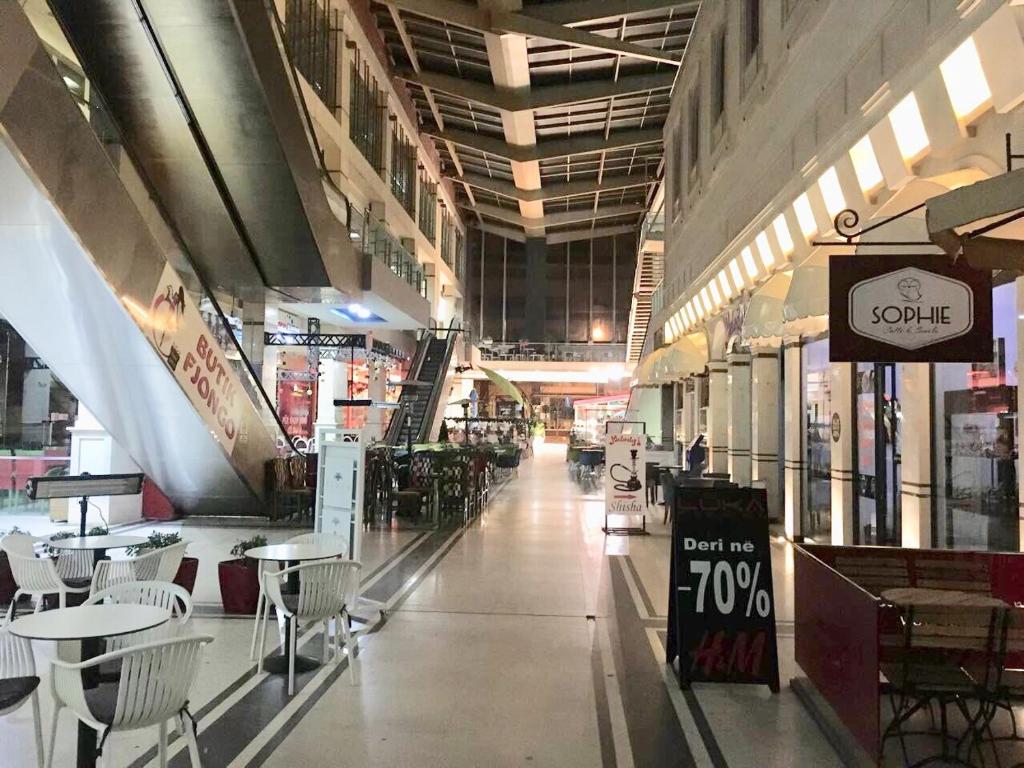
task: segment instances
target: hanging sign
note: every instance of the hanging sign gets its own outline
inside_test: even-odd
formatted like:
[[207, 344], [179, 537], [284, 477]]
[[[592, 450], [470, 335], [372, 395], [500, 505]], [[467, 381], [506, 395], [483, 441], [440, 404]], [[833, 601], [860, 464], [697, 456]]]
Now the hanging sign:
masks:
[[684, 689], [692, 682], [767, 684], [774, 693], [780, 690], [766, 490], [731, 487], [717, 488], [676, 486], [673, 524], [668, 615], [667, 664], [679, 659], [679, 680]]
[[220, 346], [209, 329], [173, 267], [166, 264], [145, 320], [149, 330], [149, 338], [204, 421], [230, 456], [236, 443], [243, 416], [243, 401], [247, 396], [241, 389], [241, 383]]
[[991, 271], [973, 269], [961, 260], [954, 265], [940, 255], [832, 255], [829, 266], [829, 295], [830, 361], [838, 362], [991, 362], [993, 344]]

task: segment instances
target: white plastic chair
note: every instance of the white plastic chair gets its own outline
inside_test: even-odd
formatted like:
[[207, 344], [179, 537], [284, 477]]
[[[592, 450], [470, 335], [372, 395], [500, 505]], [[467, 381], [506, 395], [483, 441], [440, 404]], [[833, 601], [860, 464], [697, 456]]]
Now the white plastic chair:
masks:
[[116, 584], [138, 581], [162, 581], [171, 582], [176, 574], [187, 546], [187, 542], [180, 542], [169, 546], [149, 551], [137, 557], [119, 560], [102, 560], [96, 564], [90, 589], [93, 594]]
[[[271, 561], [261, 561], [258, 565], [258, 576], [260, 588], [250, 648], [250, 660], [256, 660], [256, 646], [258, 637], [261, 632], [265, 632], [263, 625], [269, 620], [270, 604], [266, 597], [263, 585], [263, 576], [267, 572], [267, 567], [275, 564]], [[285, 543], [290, 544], [319, 544], [334, 543], [343, 541], [340, 537], [318, 532], [309, 532], [289, 538]]]
[[[167, 721], [173, 719], [186, 739], [192, 767], [201, 765], [194, 723], [187, 709], [189, 693], [199, 668], [203, 646], [213, 641], [212, 636], [189, 636], [124, 648], [81, 662], [53, 661], [52, 689], [55, 703], [51, 732], [48, 766], [52, 764], [60, 711], [67, 707], [84, 723], [102, 733], [100, 744], [101, 753], [110, 732], [137, 730], [157, 725], [159, 729], [158, 754], [161, 768], [167, 766]], [[85, 688], [82, 675], [86, 672], [109, 664], [119, 664], [120, 672], [118, 682]]]
[[[13, 617], [18, 600], [22, 595], [29, 595], [36, 598], [35, 612], [39, 611], [43, 604], [43, 596], [50, 594], [57, 594], [60, 608], [66, 607], [66, 596], [70, 593], [82, 594], [89, 591], [89, 587], [70, 587], [62, 580], [52, 559], [48, 557], [39, 558], [34, 555], [34, 538], [13, 533], [0, 541], [0, 547], [7, 553], [14, 580], [18, 587], [9, 607], [6, 618], [9, 623]], [[27, 548], [25, 539], [29, 540]]]
[[191, 597], [183, 587], [172, 583], [159, 581], [137, 581], [116, 584], [91, 595], [82, 605], [90, 605], [107, 602], [118, 604], [135, 604], [163, 608], [169, 612], [175, 620], [167, 622], [154, 628], [121, 636], [107, 638], [107, 651], [180, 636], [190, 619], [193, 611]]
[[[277, 613], [290, 623], [288, 656], [289, 662], [288, 695], [294, 694], [294, 666], [299, 622], [322, 622], [324, 627], [323, 662], [327, 661], [330, 621], [335, 619], [334, 652], [336, 660], [340, 655], [340, 640], [344, 641], [349, 656], [353, 685], [358, 685], [357, 638], [351, 631], [348, 609], [358, 596], [360, 563], [349, 560], [332, 559], [306, 563], [283, 569], [275, 573], [264, 573], [264, 590], [269, 601], [273, 602]], [[298, 573], [300, 592], [296, 595], [282, 593], [281, 585], [293, 573]], [[260, 632], [258, 671], [262, 671], [266, 631], [266, 623], [262, 623]]]
[[31, 700], [36, 739], [37, 763], [40, 768], [44, 765], [44, 757], [40, 708], [38, 694], [39, 677], [37, 676], [31, 641], [11, 634], [6, 626], [0, 626], [0, 717], [13, 712], [22, 706], [26, 701]]

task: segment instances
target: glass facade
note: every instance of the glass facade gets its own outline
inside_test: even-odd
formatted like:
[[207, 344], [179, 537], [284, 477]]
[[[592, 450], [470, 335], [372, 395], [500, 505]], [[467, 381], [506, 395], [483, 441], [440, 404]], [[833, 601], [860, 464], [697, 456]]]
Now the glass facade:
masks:
[[900, 385], [897, 366], [890, 364], [860, 363], [856, 365], [854, 386], [856, 427], [855, 453], [856, 457], [854, 523], [854, 544], [898, 545], [901, 541], [900, 514], [901, 415], [899, 397]]
[[934, 472], [933, 543], [938, 547], [1019, 551], [1017, 375], [1016, 371], [1017, 329], [1016, 286], [1010, 283], [995, 288], [993, 294], [994, 354], [992, 363], [938, 364], [934, 366]]
[[392, 129], [392, 145], [390, 169], [390, 184], [392, 193], [409, 215], [414, 217], [416, 210], [416, 169], [417, 155], [415, 146], [409, 141], [402, 130], [396, 126]]
[[350, 129], [350, 139], [377, 172], [383, 176], [385, 169], [385, 128], [387, 112], [387, 94], [378, 87], [376, 79], [370, 73], [369, 65], [361, 60], [357, 50], [351, 65], [351, 84], [349, 121]]
[[338, 106], [338, 44], [341, 32], [337, 10], [331, 7], [331, 3], [317, 0], [288, 0], [285, 11], [287, 49], [293, 63], [323, 103], [333, 112]]
[[803, 535], [825, 544], [831, 541], [831, 418], [832, 414], [829, 363], [829, 342], [827, 338], [808, 343], [802, 348], [801, 363], [801, 375], [805, 414], [806, 442], [802, 520]]

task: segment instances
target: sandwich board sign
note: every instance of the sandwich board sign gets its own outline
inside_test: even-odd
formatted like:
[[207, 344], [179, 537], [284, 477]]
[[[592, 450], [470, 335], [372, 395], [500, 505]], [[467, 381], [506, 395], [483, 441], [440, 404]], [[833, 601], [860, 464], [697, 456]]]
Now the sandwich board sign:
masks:
[[779, 692], [779, 673], [766, 490], [734, 487], [689, 487], [679, 483], [675, 489], [670, 575], [668, 634], [666, 645], [667, 664], [678, 660], [678, 673], [681, 687], [686, 688], [693, 682], [767, 684], [772, 692]]

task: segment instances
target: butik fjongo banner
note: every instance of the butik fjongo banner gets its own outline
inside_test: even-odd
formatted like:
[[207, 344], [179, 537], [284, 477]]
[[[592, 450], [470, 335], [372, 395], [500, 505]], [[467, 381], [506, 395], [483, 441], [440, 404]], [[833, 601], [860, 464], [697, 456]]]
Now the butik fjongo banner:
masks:
[[231, 364], [212, 335], [174, 268], [166, 264], [149, 309], [149, 338], [202, 418], [230, 456], [236, 444], [241, 426], [244, 392], [240, 391], [240, 381], [232, 369]]
[[993, 349], [992, 310], [992, 280], [990, 271], [974, 269], [961, 261], [952, 263], [942, 255], [873, 255], [833, 255], [829, 261], [830, 360], [834, 362], [991, 362]]

